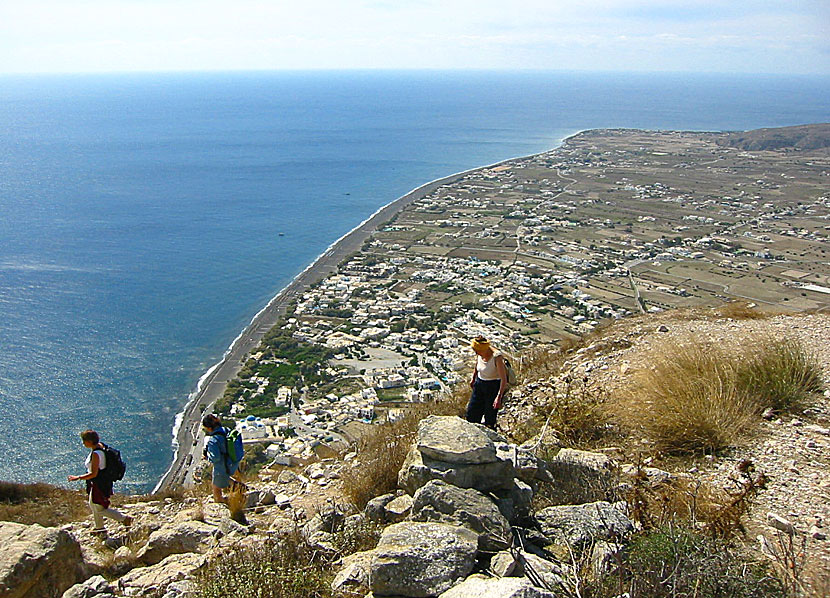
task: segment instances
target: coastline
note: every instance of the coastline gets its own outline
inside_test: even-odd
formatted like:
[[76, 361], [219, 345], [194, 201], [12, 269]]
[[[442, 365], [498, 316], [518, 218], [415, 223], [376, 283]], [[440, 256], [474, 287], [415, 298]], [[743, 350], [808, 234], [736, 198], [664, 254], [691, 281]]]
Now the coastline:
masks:
[[442, 185], [451, 184], [472, 173], [546, 153], [560, 147], [570, 138], [585, 132], [581, 130], [560, 139], [554, 147], [527, 155], [511, 157], [491, 164], [476, 167], [435, 179], [417, 187], [378, 209], [366, 219], [334, 242], [269, 301], [267, 305], [256, 314], [244, 330], [237, 336], [219, 361], [208, 369], [199, 379], [196, 390], [191, 393], [183, 410], [176, 415], [173, 433], [174, 458], [170, 466], [153, 489], [154, 493], [192, 482], [190, 477], [191, 463], [200, 459], [198, 438], [201, 415], [200, 405], [205, 404], [208, 411], [221, 396], [228, 382], [233, 379], [241, 368], [243, 358], [250, 353], [284, 313], [289, 303], [308, 288], [336, 271], [342, 261], [350, 254], [360, 249], [364, 242], [382, 225], [398, 214], [411, 203], [424, 197]]

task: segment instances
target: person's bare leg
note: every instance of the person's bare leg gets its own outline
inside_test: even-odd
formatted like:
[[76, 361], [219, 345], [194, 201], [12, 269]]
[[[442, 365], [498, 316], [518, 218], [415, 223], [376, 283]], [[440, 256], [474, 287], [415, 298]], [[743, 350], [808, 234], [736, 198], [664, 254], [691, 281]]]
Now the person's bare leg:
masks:
[[214, 485], [212, 486], [214, 502], [221, 503], [225, 503], [226, 501], [222, 493], [222, 489]]

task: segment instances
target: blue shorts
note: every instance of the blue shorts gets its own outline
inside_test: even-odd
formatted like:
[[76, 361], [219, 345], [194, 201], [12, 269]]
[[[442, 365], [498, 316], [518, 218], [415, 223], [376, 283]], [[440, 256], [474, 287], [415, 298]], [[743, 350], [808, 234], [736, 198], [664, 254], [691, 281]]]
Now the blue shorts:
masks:
[[234, 474], [238, 470], [239, 462], [234, 463], [230, 463], [228, 468], [226, 468], [224, 463], [214, 463], [213, 469], [212, 480], [213, 485], [220, 488], [227, 488], [230, 484], [230, 476]]

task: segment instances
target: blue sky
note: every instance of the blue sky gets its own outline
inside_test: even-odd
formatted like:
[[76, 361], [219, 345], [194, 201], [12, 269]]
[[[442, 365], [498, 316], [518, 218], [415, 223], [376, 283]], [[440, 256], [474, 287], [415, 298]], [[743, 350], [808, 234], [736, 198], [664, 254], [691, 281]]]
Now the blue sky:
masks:
[[657, 1], [617, 0], [362, 0], [0, 0], [0, 72], [73, 72], [281, 69], [413, 68], [420, 69], [516, 69], [800, 73], [830, 74], [830, 0], [661, 0]]

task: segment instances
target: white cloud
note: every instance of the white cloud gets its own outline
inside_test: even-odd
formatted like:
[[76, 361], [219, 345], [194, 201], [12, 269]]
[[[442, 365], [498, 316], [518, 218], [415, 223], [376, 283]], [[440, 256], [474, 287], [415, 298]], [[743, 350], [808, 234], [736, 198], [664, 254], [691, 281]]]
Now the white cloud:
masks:
[[302, 68], [514, 68], [697, 70], [776, 71], [830, 72], [827, 59], [829, 10], [821, 1], [792, 2], [700, 0], [694, 3], [678, 0], [557, 0], [445, 0], [387, 1], [309, 0], [302, 2], [254, 0], [32, 0], [0, 3], [0, 71], [47, 71]]

